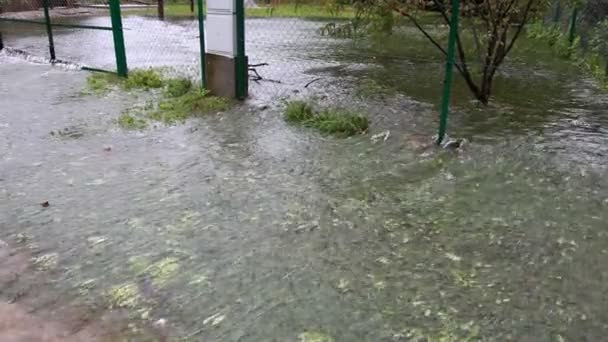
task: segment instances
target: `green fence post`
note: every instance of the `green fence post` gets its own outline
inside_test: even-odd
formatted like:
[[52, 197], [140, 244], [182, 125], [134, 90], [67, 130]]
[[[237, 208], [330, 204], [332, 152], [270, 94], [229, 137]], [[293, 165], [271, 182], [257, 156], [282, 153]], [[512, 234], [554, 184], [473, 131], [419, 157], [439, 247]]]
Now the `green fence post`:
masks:
[[207, 89], [207, 68], [206, 55], [205, 40], [204, 23], [203, 0], [197, 0], [198, 21], [200, 50], [201, 60], [201, 71], [202, 87]]
[[49, 47], [50, 57], [51, 61], [54, 61], [56, 58], [54, 44], [53, 35], [50, 17], [49, 10], [49, 0], [43, 0], [43, 8], [45, 20], [45, 24], [48, 38], [49, 42]]
[[237, 55], [235, 61], [236, 64], [235, 69], [235, 74], [236, 96], [238, 99], [242, 99], [246, 98], [248, 94], [247, 86], [247, 62], [245, 52], [245, 19], [244, 0], [235, 0], [236, 30]]
[[452, 79], [455, 54], [455, 47], [458, 30], [459, 8], [459, 0], [451, 0], [451, 13], [450, 28], [448, 42], [448, 47], [442, 98], [440, 119], [437, 143], [439, 145], [441, 144], [445, 137], [447, 126]]
[[569, 42], [572, 44], [574, 42], [576, 35], [576, 24], [578, 12], [578, 8], [576, 6], [573, 10], [570, 23], [569, 30]]
[[2, 34], [0, 31], [0, 49], [1, 51], [4, 47], [2, 36]]
[[158, 17], [160, 20], [164, 20], [165, 15], [164, 14], [164, 1], [162, 0], [156, 0], [158, 1], [157, 5]]
[[126, 77], [128, 73], [126, 53], [124, 42], [123, 30], [121, 17], [120, 0], [109, 0], [114, 45], [117, 69], [118, 76]]

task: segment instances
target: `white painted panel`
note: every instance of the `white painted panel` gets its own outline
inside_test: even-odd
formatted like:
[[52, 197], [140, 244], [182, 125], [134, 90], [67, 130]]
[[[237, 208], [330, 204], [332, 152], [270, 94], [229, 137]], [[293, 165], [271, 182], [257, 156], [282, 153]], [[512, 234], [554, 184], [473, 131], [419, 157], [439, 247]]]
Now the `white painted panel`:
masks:
[[207, 52], [233, 57], [236, 55], [235, 36], [235, 16], [231, 15], [207, 13], [206, 30]]
[[223, 11], [228, 11], [233, 12], [235, 8], [235, 1], [233, 0], [207, 0], [207, 6], [208, 11], [212, 11], [216, 10]]

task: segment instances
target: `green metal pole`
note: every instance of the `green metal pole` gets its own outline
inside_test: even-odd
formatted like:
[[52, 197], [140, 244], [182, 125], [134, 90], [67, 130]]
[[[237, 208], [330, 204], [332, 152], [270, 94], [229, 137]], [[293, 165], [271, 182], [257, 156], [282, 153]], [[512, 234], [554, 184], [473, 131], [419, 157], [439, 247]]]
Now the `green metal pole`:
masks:
[[447, 56], [443, 89], [438, 137], [437, 144], [441, 144], [445, 137], [447, 126], [451, 89], [455, 52], [455, 47], [458, 30], [459, 8], [459, 0], [451, 0], [451, 11], [450, 30], [449, 34]]
[[236, 75], [235, 79], [236, 91], [236, 96], [238, 99], [242, 99], [246, 98], [248, 94], [247, 86], [247, 62], [245, 52], [245, 17], [244, 0], [235, 0], [236, 22], [236, 31], [237, 55], [235, 61], [235, 71]]
[[124, 41], [123, 29], [122, 25], [120, 4], [120, 0], [109, 0], [112, 28], [116, 61], [117, 69], [117, 74], [123, 77], [127, 77], [128, 71], [126, 53]]
[[46, 29], [49, 42], [49, 46], [50, 58], [53, 62], [56, 58], [54, 44], [53, 35], [50, 17], [49, 10], [49, 0], [43, 0], [43, 8], [44, 12]]
[[199, 39], [200, 47], [201, 73], [202, 87], [207, 89], [207, 68], [206, 55], [205, 40], [204, 23], [203, 0], [197, 0], [198, 21], [199, 27]]
[[574, 41], [576, 36], [576, 24], [578, 12], [578, 8], [576, 6], [573, 10], [570, 23], [569, 32], [569, 41], [571, 45]]

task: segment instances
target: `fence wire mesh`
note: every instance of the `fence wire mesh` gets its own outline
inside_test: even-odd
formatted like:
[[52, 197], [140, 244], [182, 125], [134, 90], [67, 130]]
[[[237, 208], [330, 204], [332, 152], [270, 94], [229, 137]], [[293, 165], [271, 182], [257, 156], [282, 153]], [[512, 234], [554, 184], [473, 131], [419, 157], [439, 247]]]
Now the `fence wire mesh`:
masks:
[[[106, 1], [100, 0], [88, 0], [84, 2], [77, 2], [69, 0], [48, 0], [49, 22], [51, 26], [52, 41], [56, 60], [82, 66], [107, 70], [115, 70], [115, 64], [110, 17], [110, 13]], [[26, 54], [30, 59], [52, 59], [44, 8], [45, 0], [22, 1], [12, 0], [5, 0], [0, 6], [0, 32], [2, 36], [4, 45], [16, 53]]]
[[201, 55], [200, 51], [198, 23], [195, 6], [188, 1], [161, 2], [163, 11], [159, 11], [158, 2], [151, 2], [147, 5], [132, 9], [123, 9], [123, 24], [128, 63], [131, 69], [144, 68], [155, 68], [162, 69], [165, 74], [172, 76], [179, 76], [194, 79], [200, 79], [200, 65]]
[[[250, 93], [254, 98], [265, 99], [304, 100], [319, 108], [333, 108], [362, 114], [368, 117], [375, 130], [386, 130], [398, 126], [411, 128], [421, 124], [428, 127], [427, 135], [431, 135], [435, 113], [432, 106], [418, 102], [400, 94], [408, 84], [426, 72], [431, 97], [438, 99], [439, 95], [444, 57], [425, 47], [422, 52], [408, 47], [423, 46], [416, 37], [406, 45], [402, 39], [410, 33], [411, 27], [399, 27], [392, 35], [379, 39], [368, 34], [370, 27], [357, 27], [357, 22], [364, 20], [348, 1], [304, 0], [284, 1], [257, 1], [246, 9], [246, 44], [250, 67]], [[407, 123], [398, 113], [404, 109], [420, 114], [409, 118]], [[391, 44], [384, 44], [382, 39], [389, 39]]]
[[533, 38], [542, 38], [552, 47], [558, 56], [576, 62], [601, 83], [606, 83], [608, 79], [608, 2], [601, 0], [591, 0], [583, 2], [570, 2], [559, 0], [553, 2], [544, 16], [542, 22], [533, 23], [528, 31]]
[[[159, 17], [159, 7], [157, 2], [131, 1], [122, 1], [120, 5], [122, 13], [122, 22], [128, 69], [155, 68], [163, 69], [164, 74], [185, 76], [200, 80], [200, 56], [198, 21], [191, 11], [191, 3], [170, 2], [163, 4], [165, 14], [164, 18]], [[112, 71], [116, 71], [116, 57], [114, 51], [114, 43], [111, 29], [112, 25], [108, 2], [104, 0], [86, 0], [78, 2], [59, 0], [49, 0], [49, 11], [56, 59], [79, 66]], [[0, 32], [5, 46], [14, 53], [25, 53], [32, 59], [50, 59], [49, 44], [42, 1], [22, 1], [10, 0], [3, 5], [0, 17]], [[60, 25], [87, 26], [109, 28], [109, 30], [102, 30], [78, 27], [72, 28]]]

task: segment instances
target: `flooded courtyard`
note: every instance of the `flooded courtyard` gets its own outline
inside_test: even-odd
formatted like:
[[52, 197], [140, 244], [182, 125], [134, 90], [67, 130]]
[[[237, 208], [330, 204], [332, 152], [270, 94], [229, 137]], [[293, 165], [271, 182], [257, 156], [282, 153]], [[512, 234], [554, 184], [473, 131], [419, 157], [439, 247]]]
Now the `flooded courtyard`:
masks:
[[[118, 311], [124, 340], [215, 341], [602, 341], [608, 332], [608, 270], [608, 177], [608, 96], [573, 67], [523, 45], [500, 73], [495, 100], [489, 108], [471, 102], [462, 84], [455, 89], [450, 134], [470, 140], [461, 152], [432, 147], [442, 63], [419, 44], [391, 44], [371, 38], [358, 41], [326, 38], [321, 45], [314, 36], [323, 22], [288, 19], [251, 19], [247, 22], [250, 63], [269, 63], [259, 70], [266, 80], [251, 84], [251, 99], [227, 111], [173, 126], [155, 125], [139, 132], [122, 130], [114, 121], [124, 110], [149, 98], [150, 93], [113, 91], [102, 96], [85, 94], [87, 73], [0, 55], [0, 239], [22, 260], [13, 275], [0, 276], [0, 297], [6, 302], [26, 306], [30, 312], [51, 320], [55, 308], [69, 306], [88, 314], [93, 322]], [[311, 99], [318, 103], [350, 106], [370, 117], [370, 133], [347, 139], [332, 138], [286, 124], [281, 116], [285, 97]], [[161, 25], [183, 49], [172, 49], [151, 65], [141, 42], [125, 30], [131, 68], [168, 66], [196, 77], [197, 36], [190, 21], [160, 23], [150, 20], [150, 25]], [[80, 38], [67, 31], [56, 36], [71, 61], [111, 68], [113, 58], [75, 45]], [[44, 55], [45, 36], [21, 31], [6, 35], [6, 45], [22, 49], [32, 47]], [[291, 20], [291, 33], [263, 41], [276, 21]], [[125, 17], [125, 27], [145, 31], [146, 17]], [[390, 130], [390, 138], [372, 142], [371, 135]], [[87, 18], [82, 21], [95, 25], [104, 18]]]

